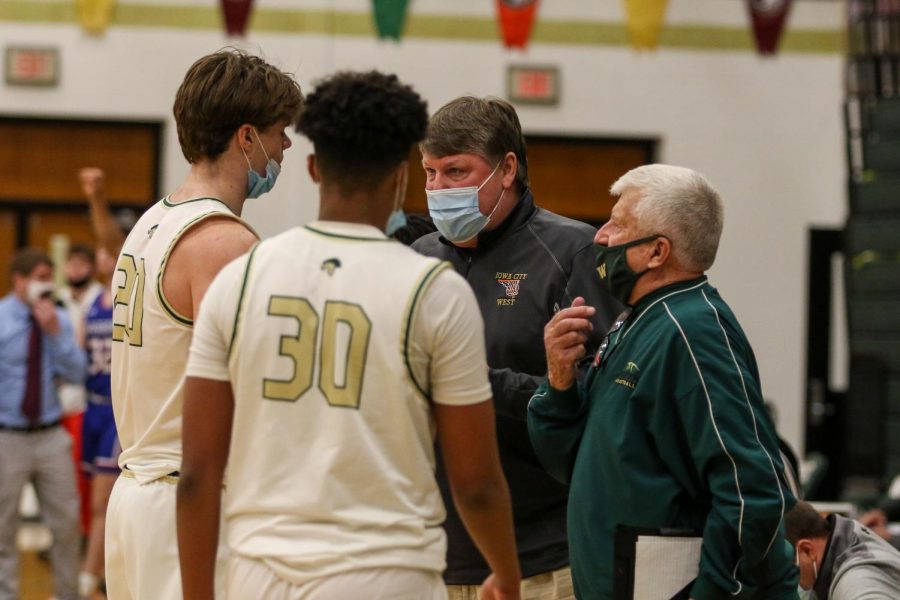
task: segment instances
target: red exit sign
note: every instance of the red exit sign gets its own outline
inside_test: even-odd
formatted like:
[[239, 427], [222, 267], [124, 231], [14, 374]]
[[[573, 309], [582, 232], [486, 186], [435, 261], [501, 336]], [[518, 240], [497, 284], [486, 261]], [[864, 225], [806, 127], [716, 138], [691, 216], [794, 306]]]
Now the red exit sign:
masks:
[[58, 83], [59, 75], [59, 51], [55, 48], [43, 48], [8, 46], [5, 51], [5, 78], [8, 85], [37, 86], [54, 86]]
[[553, 105], [559, 103], [560, 89], [560, 76], [558, 67], [543, 67], [511, 65], [508, 69], [507, 86], [508, 96], [511, 102]]

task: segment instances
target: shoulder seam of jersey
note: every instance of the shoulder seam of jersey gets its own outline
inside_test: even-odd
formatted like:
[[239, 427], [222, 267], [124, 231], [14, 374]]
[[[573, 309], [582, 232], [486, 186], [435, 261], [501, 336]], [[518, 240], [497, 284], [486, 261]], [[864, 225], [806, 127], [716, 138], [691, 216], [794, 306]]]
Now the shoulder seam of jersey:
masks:
[[157, 277], [156, 291], [158, 300], [159, 300], [164, 312], [178, 324], [192, 329], [194, 321], [191, 319], [179, 313], [170, 305], [165, 297], [163, 290], [163, 279], [167, 262], [171, 252], [187, 230], [196, 224], [205, 219], [212, 216], [218, 216], [235, 219], [240, 222], [244, 222], [231, 212], [211, 211], [207, 211], [199, 215], [185, 224], [177, 233], [170, 242], [166, 249], [162, 259]]
[[257, 243], [250, 250], [247, 261], [239, 295], [238, 304], [236, 308], [232, 333], [231, 338], [228, 345], [227, 360], [230, 361], [235, 342], [237, 337], [240, 320], [240, 316], [243, 305], [244, 297], [248, 282], [251, 267], [256, 251], [261, 244]]
[[402, 342], [404, 363], [408, 374], [415, 387], [419, 392], [427, 401], [431, 401], [431, 397], [430, 390], [425, 389], [416, 379], [409, 358], [409, 346], [414, 319], [416, 313], [419, 305], [419, 301], [426, 290], [440, 272], [451, 267], [450, 262], [439, 260], [436, 264], [427, 270], [421, 277], [415, 291], [410, 298], [405, 321]]
[[181, 202], [173, 203], [169, 201], [169, 195], [163, 198], [162, 202], [166, 207], [171, 208], [176, 208], [176, 207], [196, 202], [210, 200], [208, 201], [213, 201], [223, 205], [233, 214], [235, 214], [231, 211], [230, 207], [221, 200], [217, 198], [211, 197], [200, 197], [182, 201]]
[[383, 238], [378, 238], [348, 235], [329, 232], [317, 229], [307, 224], [302, 227], [312, 233], [313, 233], [327, 237], [351, 241], [374, 242], [392, 242], [396, 240], [387, 237]]

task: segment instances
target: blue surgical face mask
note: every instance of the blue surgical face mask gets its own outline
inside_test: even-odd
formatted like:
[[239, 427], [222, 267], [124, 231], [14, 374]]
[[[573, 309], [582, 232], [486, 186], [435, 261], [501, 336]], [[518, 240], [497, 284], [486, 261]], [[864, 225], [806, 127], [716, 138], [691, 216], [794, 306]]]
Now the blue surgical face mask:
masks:
[[253, 132], [267, 159], [266, 174], [265, 178], [259, 175], [252, 167], [245, 152], [244, 155], [249, 167], [248, 171], [247, 192], [246, 197], [250, 199], [257, 198], [263, 194], [269, 192], [273, 188], [281, 170], [280, 164], [274, 159], [269, 157], [264, 148], [254, 127]]
[[395, 193], [395, 198], [394, 209], [389, 216], [385, 228], [385, 234], [389, 237], [393, 235], [396, 231], [405, 226], [407, 222], [406, 215], [403, 209], [403, 203], [407, 188], [408, 180], [408, 172], [405, 166]]
[[501, 193], [490, 215], [486, 216], [481, 213], [479, 206], [479, 191], [493, 176], [499, 168], [501, 161], [481, 185], [456, 188], [447, 188], [436, 190], [426, 190], [429, 213], [437, 229], [444, 238], [453, 243], [462, 243], [470, 240], [480, 233], [488, 223], [502, 200], [504, 189]]

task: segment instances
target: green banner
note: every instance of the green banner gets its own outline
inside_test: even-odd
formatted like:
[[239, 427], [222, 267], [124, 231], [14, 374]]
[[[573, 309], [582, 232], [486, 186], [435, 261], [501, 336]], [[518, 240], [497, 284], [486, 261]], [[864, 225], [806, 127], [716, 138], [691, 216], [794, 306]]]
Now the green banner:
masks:
[[404, 27], [408, 4], [408, 0], [373, 0], [374, 16], [377, 31], [380, 38], [392, 38], [396, 40], [400, 40]]

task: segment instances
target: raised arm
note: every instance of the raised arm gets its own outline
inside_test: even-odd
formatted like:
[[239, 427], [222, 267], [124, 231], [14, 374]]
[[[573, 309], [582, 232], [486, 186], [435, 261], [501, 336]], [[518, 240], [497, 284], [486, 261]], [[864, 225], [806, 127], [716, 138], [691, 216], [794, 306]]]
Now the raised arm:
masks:
[[125, 238], [123, 232], [113, 216], [109, 208], [106, 186], [106, 178], [105, 173], [102, 169], [94, 167], [86, 167], [79, 170], [79, 179], [83, 193], [89, 204], [91, 223], [99, 246], [105, 248], [114, 256], [118, 255]]
[[595, 308], [585, 305], [583, 297], [576, 297], [571, 307], [559, 311], [545, 327], [544, 340], [548, 366], [548, 379], [535, 393], [528, 406], [528, 427], [530, 440], [540, 461], [550, 474], [564, 483], [569, 482], [583, 431], [585, 404], [583, 391], [577, 382], [577, 365], [585, 355], [584, 344], [592, 329], [591, 318], [595, 312]]

